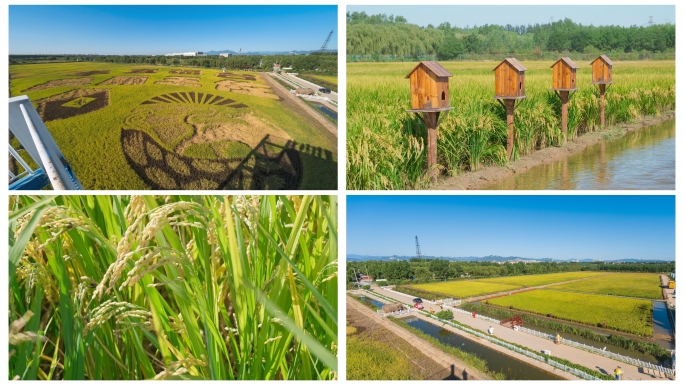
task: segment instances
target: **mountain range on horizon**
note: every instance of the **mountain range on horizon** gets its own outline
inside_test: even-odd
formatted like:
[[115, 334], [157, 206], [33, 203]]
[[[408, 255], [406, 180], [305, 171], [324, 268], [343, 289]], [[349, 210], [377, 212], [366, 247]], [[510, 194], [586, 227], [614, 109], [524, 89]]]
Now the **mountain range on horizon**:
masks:
[[[460, 257], [434, 256], [429, 256], [423, 255], [422, 258], [429, 259], [443, 259], [453, 261], [480, 262], [511, 262], [526, 261], [549, 262], [553, 261], [574, 262], [592, 262], [596, 261], [609, 262], [620, 262], [624, 263], [639, 262], [671, 262], [675, 260], [660, 260], [638, 259], [631, 258], [627, 259], [607, 260], [591, 259], [587, 258], [581, 259], [567, 259], [545, 258], [529, 258], [514, 256], [502, 256], [492, 255], [481, 257], [474, 256]], [[376, 256], [352, 254], [347, 254], [347, 261], [381, 261], [408, 260], [416, 256], [391, 255], [393, 256]]]

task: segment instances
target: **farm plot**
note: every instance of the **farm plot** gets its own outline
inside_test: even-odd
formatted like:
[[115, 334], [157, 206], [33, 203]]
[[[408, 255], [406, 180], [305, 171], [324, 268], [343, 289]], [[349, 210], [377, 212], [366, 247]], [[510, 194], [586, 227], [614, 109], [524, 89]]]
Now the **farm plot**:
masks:
[[104, 81], [104, 82], [97, 84], [100, 85], [142, 85], [147, 81], [148, 77], [146, 76], [116, 76]]
[[52, 80], [42, 84], [37, 85], [27, 89], [23, 90], [23, 92], [31, 92], [49, 89], [59, 87], [73, 87], [82, 86], [90, 84], [93, 80], [93, 78], [84, 78], [65, 79], [57, 80]]
[[222, 73], [217, 73], [216, 77], [227, 78], [236, 79], [241, 80], [256, 81], [256, 76], [252, 74], [241, 74], [230, 72], [220, 72]]
[[540, 274], [494, 278], [478, 279], [477, 282], [487, 282], [499, 284], [507, 284], [521, 287], [525, 285], [531, 287], [566, 281], [591, 278], [607, 274], [604, 272], [564, 272], [562, 273]]
[[447, 297], [458, 298], [460, 299], [487, 294], [512, 290], [520, 287], [516, 285], [490, 283], [492, 282], [482, 282], [479, 280], [469, 280], [465, 281], [456, 281], [427, 284], [415, 284], [408, 287], [429, 292], [443, 294]]
[[155, 69], [131, 69], [129, 73], [155, 73], [159, 70]]
[[575, 282], [552, 286], [547, 288], [556, 290], [573, 291], [622, 296], [652, 299], [661, 299], [662, 295], [660, 277], [658, 274], [634, 273], [613, 273], [606, 274], [598, 278]]
[[[430, 187], [430, 182], [425, 172], [427, 165], [427, 133], [424, 125], [415, 114], [405, 113], [410, 106], [409, 84], [405, 77], [417, 63], [347, 63], [347, 186], [351, 189], [416, 189]], [[490, 165], [504, 165], [508, 163], [506, 152], [507, 130], [505, 112], [494, 99], [494, 62], [442, 62], [445, 68], [454, 75], [450, 80], [450, 105], [456, 109], [442, 116], [437, 135], [438, 165], [448, 175], [455, 175]], [[646, 115], [656, 115], [675, 108], [675, 61], [617, 62], [613, 69], [613, 83], [607, 93], [605, 113], [607, 126], [629, 122]], [[515, 110], [515, 128], [514, 159], [543, 148], [563, 145], [564, 138], [560, 128], [560, 103], [557, 96], [551, 91], [551, 62], [522, 62], [528, 69], [525, 75], [526, 100]], [[569, 102], [568, 141], [583, 133], [599, 129], [598, 87], [590, 85], [591, 75], [589, 62], [576, 62], [580, 67], [577, 73], [579, 88]]]
[[79, 89], [67, 92], [36, 101], [38, 105], [37, 110], [43, 121], [47, 122], [60, 119], [64, 119], [88, 113], [104, 108], [109, 105], [109, 89]]
[[651, 336], [653, 332], [651, 319], [652, 303], [647, 300], [613, 297], [571, 292], [563, 292], [541, 289], [487, 300], [491, 304], [512, 309], [525, 311], [537, 314], [599, 327], [604, 327], [604, 321], [606, 328], [622, 331], [642, 336]]
[[228, 80], [224, 80], [216, 83], [216, 89], [219, 90], [242, 94], [279, 100], [279, 98], [267, 84], [252, 84]]
[[77, 72], [72, 75], [76, 76], [89, 76], [103, 74], [108, 74], [111, 72], [108, 70], [95, 70], [91, 71], [85, 71]]
[[202, 70], [170, 70], [169, 73], [172, 74], [178, 74], [197, 75], [201, 75]]
[[168, 85], [182, 86], [191, 87], [201, 87], [200, 80], [196, 78], [184, 77], [167, 77], [163, 79], [165, 80], [155, 82], [155, 84]]

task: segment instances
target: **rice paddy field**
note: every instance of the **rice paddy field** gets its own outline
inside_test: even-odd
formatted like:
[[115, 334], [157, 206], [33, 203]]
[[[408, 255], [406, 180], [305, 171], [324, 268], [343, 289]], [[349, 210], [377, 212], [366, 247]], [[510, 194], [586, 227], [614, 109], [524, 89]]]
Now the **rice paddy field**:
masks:
[[514, 285], [519, 287], [526, 286], [530, 287], [562, 282], [565, 281], [592, 278], [604, 275], [606, 275], [606, 272], [580, 271], [582, 272], [567, 272], [547, 274], [540, 274], [494, 278], [480, 279], [476, 280], [479, 282], [488, 282], [502, 284]]
[[500, 284], [489, 282], [482, 282], [479, 280], [468, 280], [464, 281], [455, 281], [439, 283], [409, 285], [410, 288], [416, 289], [433, 293], [437, 293], [445, 295], [445, 297], [460, 298], [464, 298], [486, 294], [513, 290], [520, 287], [516, 285]]
[[651, 336], [653, 332], [651, 315], [652, 303], [648, 300], [629, 298], [621, 298], [581, 293], [555, 291], [543, 289], [503, 296], [488, 300], [490, 304], [537, 314], [599, 327], [603, 327], [604, 321], [606, 328], [643, 336]]
[[447, 297], [460, 298], [465, 298], [499, 292], [514, 290], [525, 286], [532, 287], [572, 280], [587, 279], [576, 283], [581, 284], [587, 281], [593, 281], [595, 277], [601, 276], [607, 274], [604, 272], [562, 272], [564, 273], [541, 274], [480, 279], [409, 285], [408, 287], [417, 289], [433, 293], [443, 294]]
[[660, 275], [656, 274], [642, 273], [615, 273], [603, 275], [597, 278], [551, 286], [547, 289], [583, 292], [610, 295], [623, 296], [652, 299], [662, 299]]
[[333, 196], [96, 196], [71, 195], [42, 197], [12, 196], [9, 203], [9, 379], [141, 380], [146, 379], [259, 380], [288, 379], [312, 380], [337, 378], [338, 319], [337, 314], [337, 199]]
[[87, 62], [10, 65], [10, 96], [28, 95], [63, 153], [86, 189], [124, 190], [159, 189], [335, 189], [337, 185], [337, 164], [336, 140], [319, 122], [291, 110], [257, 72], [233, 71], [223, 72], [215, 69], [160, 66], [143, 66]]
[[[354, 190], [403, 189], [429, 188], [430, 180], [426, 171], [427, 162], [426, 129], [417, 116], [406, 112], [410, 107], [409, 81], [405, 77], [417, 63], [347, 63], [347, 187]], [[438, 133], [438, 162], [442, 171], [448, 176], [479, 169], [486, 165], [507, 165], [506, 148], [507, 129], [504, 109], [494, 100], [494, 68], [499, 62], [441, 62], [454, 75], [450, 80], [450, 105], [456, 109], [442, 115]], [[656, 115], [675, 108], [675, 61], [643, 61], [639, 62], [616, 62], [613, 68], [613, 84], [607, 89], [605, 114], [607, 126], [633, 121], [645, 115]], [[550, 89], [552, 72], [549, 68], [553, 62], [522, 62], [528, 69], [525, 76], [527, 98], [516, 110], [514, 160], [542, 148], [563, 145], [564, 138], [560, 129], [560, 100]], [[591, 73], [589, 62], [579, 61], [577, 75], [578, 91], [570, 98], [569, 108], [568, 141], [586, 132], [599, 130], [599, 95], [597, 86], [590, 85]]]

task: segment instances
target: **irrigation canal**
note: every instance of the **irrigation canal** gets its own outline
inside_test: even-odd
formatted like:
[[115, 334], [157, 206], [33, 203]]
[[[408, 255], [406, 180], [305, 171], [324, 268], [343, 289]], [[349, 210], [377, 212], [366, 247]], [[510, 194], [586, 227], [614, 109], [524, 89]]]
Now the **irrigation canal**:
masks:
[[527, 171], [511, 177], [489, 187], [489, 189], [506, 189], [527, 190], [548, 189], [605, 190], [628, 189], [670, 190], [675, 188], [675, 118], [652, 126], [632, 131], [619, 138], [598, 143], [588, 147], [582, 152], [558, 161], [534, 167]]
[[[494, 350], [465, 337], [456, 334], [436, 325], [413, 316], [402, 319], [411, 327], [417, 329], [426, 334], [435, 338], [444, 345], [457, 348], [467, 352], [475, 354], [487, 362], [487, 366], [494, 371], [503, 373], [507, 380], [557, 380], [563, 379], [546, 371], [528, 364], [508, 355]], [[363, 295], [360, 300], [369, 302], [378, 308], [382, 308], [383, 303]]]
[[673, 332], [672, 325], [668, 316], [666, 304], [663, 302], [653, 302], [653, 332], [656, 337], [656, 343], [662, 347], [668, 349], [675, 349], [675, 344], [669, 340], [672, 340]]
[[319, 103], [315, 103], [316, 108], [320, 110], [320, 111], [328, 116], [333, 119], [334, 119], [336, 123], [338, 120], [338, 113], [327, 107]]

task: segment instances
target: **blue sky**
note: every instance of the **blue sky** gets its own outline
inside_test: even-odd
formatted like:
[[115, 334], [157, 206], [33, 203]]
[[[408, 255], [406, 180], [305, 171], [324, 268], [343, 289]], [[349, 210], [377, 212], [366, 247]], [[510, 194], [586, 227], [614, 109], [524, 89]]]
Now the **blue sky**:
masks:
[[267, 6], [9, 6], [9, 54], [70, 53], [126, 54], [161, 54], [173, 52], [222, 50], [265, 51], [313, 50], [320, 49], [331, 30], [335, 30], [327, 49], [337, 49], [337, 6]]
[[653, 16], [653, 21], [660, 24], [675, 23], [675, 5], [640, 5], [636, 6], [626, 5], [602, 5], [598, 6], [582, 5], [569, 6], [565, 5], [515, 5], [511, 6], [493, 5], [424, 6], [392, 6], [388, 5], [376, 6], [350, 6], [346, 8], [348, 12], [359, 12], [364, 11], [369, 15], [382, 13], [400, 15], [406, 18], [410, 23], [425, 26], [431, 23], [436, 27], [443, 22], [448, 22], [453, 26], [461, 27], [487, 24], [512, 25], [524, 25], [549, 22], [551, 17], [555, 21], [567, 18], [585, 25], [615, 25], [626, 26], [646, 24], [649, 20], [649, 16]]
[[388, 256], [394, 255], [415, 256], [415, 236], [418, 236], [423, 254], [433, 256], [514, 256], [534, 258], [550, 257], [556, 259], [590, 258], [604, 260], [631, 258], [675, 260], [675, 196], [457, 196], [364, 196], [350, 195], [347, 199], [347, 254], [375, 255]]

